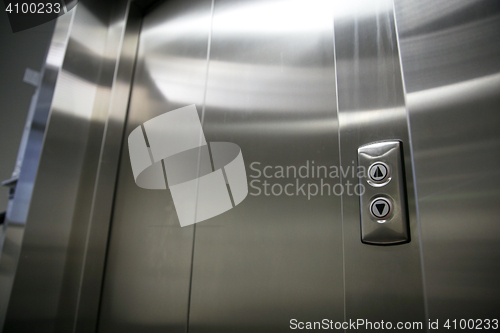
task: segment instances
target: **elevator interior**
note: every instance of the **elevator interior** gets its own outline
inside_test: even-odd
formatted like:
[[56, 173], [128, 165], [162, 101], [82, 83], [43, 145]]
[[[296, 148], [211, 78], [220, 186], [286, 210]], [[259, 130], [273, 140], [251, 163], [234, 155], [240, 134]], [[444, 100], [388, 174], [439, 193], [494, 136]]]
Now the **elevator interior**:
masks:
[[[355, 320], [426, 323], [430, 319], [497, 319], [500, 306], [500, 131], [500, 39], [500, 2], [493, 0], [458, 1], [376, 0], [335, 1], [271, 0], [109, 1], [81, 0], [75, 9], [58, 18], [44, 70], [24, 162], [7, 217], [0, 266], [0, 324], [6, 332], [289, 332], [290, 321]], [[250, 194], [235, 208], [203, 222], [181, 228], [170, 191], [141, 189], [134, 181], [127, 142], [131, 131], [154, 117], [194, 103], [207, 142], [232, 142], [242, 148]], [[339, 167], [340, 176], [281, 177], [268, 173], [279, 166], [293, 170]], [[376, 162], [366, 196], [346, 191], [361, 182], [356, 170], [365, 163], [367, 171]], [[300, 184], [306, 188], [344, 188], [343, 193], [301, 194]], [[397, 229], [385, 230], [385, 216], [399, 217]]]

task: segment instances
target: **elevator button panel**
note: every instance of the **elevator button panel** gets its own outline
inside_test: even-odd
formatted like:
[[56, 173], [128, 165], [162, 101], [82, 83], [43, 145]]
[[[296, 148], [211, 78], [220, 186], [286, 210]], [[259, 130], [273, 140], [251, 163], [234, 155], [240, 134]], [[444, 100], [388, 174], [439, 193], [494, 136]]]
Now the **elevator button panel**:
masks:
[[361, 234], [361, 239], [363, 243], [378, 245], [390, 245], [410, 242], [410, 236], [408, 226], [406, 190], [401, 142], [395, 140], [371, 143], [358, 148], [358, 164], [365, 172], [360, 173], [359, 183], [364, 190], [360, 196]]

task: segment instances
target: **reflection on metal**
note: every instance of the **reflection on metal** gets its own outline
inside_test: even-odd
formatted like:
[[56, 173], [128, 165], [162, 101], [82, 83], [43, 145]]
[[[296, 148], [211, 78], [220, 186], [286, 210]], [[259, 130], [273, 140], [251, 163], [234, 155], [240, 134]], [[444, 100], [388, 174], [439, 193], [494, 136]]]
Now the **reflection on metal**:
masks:
[[[73, 280], [66, 285], [71, 288], [79, 284], [77, 299], [68, 299], [76, 305], [74, 328], [75, 332], [95, 332], [102, 288], [105, 258], [116, 185], [116, 180], [120, 158], [120, 151], [123, 146], [124, 132], [134, 69], [136, 61], [139, 34], [142, 18], [136, 6], [124, 0], [115, 4], [108, 26], [106, 51], [104, 57], [108, 62], [110, 77], [103, 77], [100, 87], [106, 87], [107, 93], [103, 94], [101, 98], [103, 105], [100, 116], [102, 120], [89, 137], [94, 140], [89, 140], [85, 164], [90, 172], [88, 178], [81, 183], [89, 185], [85, 188], [81, 186], [80, 199], [82, 203], [78, 208], [86, 213], [81, 215], [79, 222], [83, 228], [72, 232], [72, 244], [79, 244], [80, 252], [76, 252], [74, 258], [67, 258], [69, 262], [81, 257], [83, 267], [79, 269], [68, 268], [65, 275], [73, 274]], [[98, 164], [96, 169], [96, 160]]]
[[[386, 140], [402, 141], [409, 207], [409, 225], [412, 242], [390, 247], [375, 247], [360, 242], [359, 197], [343, 196], [343, 216], [345, 264], [345, 304], [346, 318], [355, 320], [361, 318], [373, 321], [382, 319], [392, 321], [425, 321], [423, 287], [420, 260], [420, 249], [414, 198], [410, 149], [403, 86], [399, 58], [398, 45], [391, 0], [377, 0], [369, 1], [357, 0], [355, 1], [337, 1], [334, 9], [336, 64], [337, 71], [341, 161], [345, 168], [357, 159], [358, 147], [372, 142]], [[344, 181], [358, 182], [350, 174]]]
[[[88, 1], [58, 19], [54, 36], [46, 61], [32, 126], [14, 198], [9, 208], [6, 241], [0, 264], [2, 269], [1, 323], [4, 332], [35, 332], [69, 331], [82, 328], [81, 321], [90, 318], [90, 331], [94, 331], [99, 297], [107, 230], [114, 188], [114, 182], [126, 111], [131, 71], [134, 61], [136, 47], [124, 33], [128, 10], [127, 1], [118, 2], [112, 7], [97, 1]], [[89, 296], [94, 304], [84, 302]], [[120, 80], [126, 85], [120, 91]], [[102, 203], [104, 212], [99, 210]]]
[[401, 44], [401, 51], [413, 145], [416, 183], [418, 191], [418, 203], [429, 318], [443, 320], [450, 318], [497, 318], [500, 305], [500, 223], [500, 191], [500, 131], [500, 44], [497, 39], [500, 28], [500, 2], [485, 0], [472, 1], [412, 0], [408, 1], [396, 1], [396, 15]]
[[[10, 200], [4, 225], [5, 231], [5, 238], [0, 259], [0, 331], [4, 327], [7, 311], [21, 250], [26, 221], [33, 190], [37, 170], [42, 150], [44, 133], [47, 125], [51, 103], [53, 96], [58, 74], [62, 65], [62, 57], [59, 61], [49, 64], [47, 60], [42, 72], [41, 83], [35, 94], [35, 104], [32, 108], [33, 116], [28, 134], [24, 135], [21, 149], [23, 156], [18, 156], [18, 161], [23, 160], [22, 167], [17, 165], [15, 172], [18, 177], [16, 187], [15, 197]], [[68, 43], [68, 32], [74, 13], [60, 17], [57, 22], [47, 58], [55, 58], [57, 54], [64, 54]]]

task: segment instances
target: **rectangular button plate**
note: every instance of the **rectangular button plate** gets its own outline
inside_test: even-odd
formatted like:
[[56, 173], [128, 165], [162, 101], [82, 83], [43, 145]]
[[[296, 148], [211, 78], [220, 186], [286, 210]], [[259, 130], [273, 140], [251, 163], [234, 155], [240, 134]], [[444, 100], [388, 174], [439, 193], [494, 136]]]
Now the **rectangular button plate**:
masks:
[[365, 190], [360, 197], [361, 229], [361, 239], [363, 243], [379, 245], [389, 245], [410, 242], [410, 236], [408, 226], [406, 191], [401, 142], [395, 140], [372, 143], [358, 148], [358, 164], [365, 172], [359, 172], [359, 182]]

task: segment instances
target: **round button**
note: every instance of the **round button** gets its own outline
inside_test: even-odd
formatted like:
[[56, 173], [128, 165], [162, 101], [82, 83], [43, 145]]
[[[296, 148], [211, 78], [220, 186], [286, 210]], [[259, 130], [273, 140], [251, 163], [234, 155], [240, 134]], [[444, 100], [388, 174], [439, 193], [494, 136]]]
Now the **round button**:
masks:
[[383, 219], [389, 215], [392, 209], [392, 205], [389, 200], [385, 198], [379, 197], [372, 201], [371, 205], [370, 206], [370, 211], [373, 216], [378, 219]]
[[388, 177], [389, 175], [389, 168], [387, 164], [381, 162], [378, 162], [374, 163], [369, 167], [368, 174], [371, 181], [378, 183], [384, 182]]

